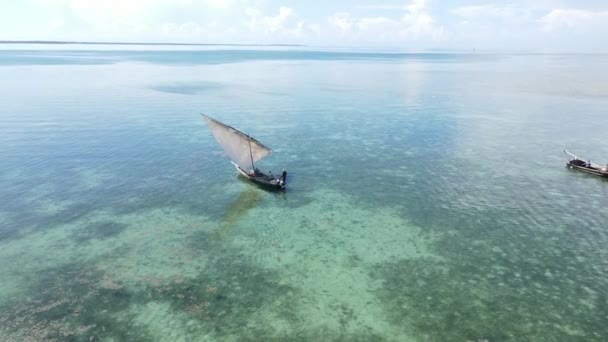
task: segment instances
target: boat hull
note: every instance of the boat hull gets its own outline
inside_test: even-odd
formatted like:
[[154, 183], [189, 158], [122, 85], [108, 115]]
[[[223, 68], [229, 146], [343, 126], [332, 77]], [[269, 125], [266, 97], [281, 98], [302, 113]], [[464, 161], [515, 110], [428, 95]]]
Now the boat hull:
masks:
[[568, 157], [569, 159], [566, 165], [570, 168], [578, 170], [583, 172], [601, 177], [608, 177], [608, 164], [604, 167], [600, 165], [591, 163], [589, 160], [586, 161], [569, 152], [565, 149], [564, 152]]
[[569, 168], [574, 169], [590, 174], [602, 177], [604, 177], [608, 178], [608, 171], [603, 171], [603, 170], [591, 167], [582, 166], [576, 165], [571, 162], [568, 162], [567, 165]]
[[253, 183], [264, 188], [269, 189], [276, 190], [280, 191], [285, 190], [285, 182], [282, 182], [280, 178], [275, 178], [267, 175], [258, 171], [255, 172], [255, 175], [251, 175], [245, 171], [237, 165], [233, 163], [239, 174], [247, 179]]

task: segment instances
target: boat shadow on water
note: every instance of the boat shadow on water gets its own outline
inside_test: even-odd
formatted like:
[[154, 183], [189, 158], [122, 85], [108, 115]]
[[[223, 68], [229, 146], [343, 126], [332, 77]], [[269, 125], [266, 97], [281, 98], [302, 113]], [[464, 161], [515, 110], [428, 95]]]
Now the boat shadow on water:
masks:
[[264, 199], [269, 193], [280, 198], [286, 200], [285, 190], [278, 192], [253, 184], [246, 178], [238, 174], [239, 181], [246, 183], [246, 187], [233, 202], [230, 203], [221, 219], [219, 226], [214, 232], [213, 235], [216, 239], [221, 239], [227, 235], [236, 225], [244, 217], [252, 210], [260, 206]]
[[244, 217], [250, 210], [259, 206], [262, 201], [264, 196], [264, 192], [258, 189], [251, 187], [249, 187], [239, 194], [239, 195], [228, 207], [221, 219], [219, 227], [215, 231], [213, 235], [215, 238], [220, 239], [228, 233], [236, 223]]

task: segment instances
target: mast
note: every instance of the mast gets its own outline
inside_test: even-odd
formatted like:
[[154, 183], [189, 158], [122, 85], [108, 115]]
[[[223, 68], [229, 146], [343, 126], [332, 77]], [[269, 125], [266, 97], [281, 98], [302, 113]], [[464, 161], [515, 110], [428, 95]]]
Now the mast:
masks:
[[255, 176], [255, 167], [253, 159], [253, 155], [251, 147], [251, 137], [247, 134], [249, 144], [250, 156], [253, 169], [254, 173]]

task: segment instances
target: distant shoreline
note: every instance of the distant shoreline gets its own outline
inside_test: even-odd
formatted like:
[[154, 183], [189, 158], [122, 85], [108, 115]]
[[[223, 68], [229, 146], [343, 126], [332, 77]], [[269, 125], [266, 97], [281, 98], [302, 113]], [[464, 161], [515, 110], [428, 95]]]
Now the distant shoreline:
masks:
[[150, 46], [230, 46], [253, 47], [257, 46], [264, 47], [304, 47], [307, 45], [297, 44], [242, 44], [216, 43], [218, 44], [210, 43], [179, 43], [157, 42], [150, 43], [142, 42], [100, 42], [78, 41], [56, 41], [34, 40], [0, 40], [0, 44], [41, 44], [64, 45], [127, 45]]

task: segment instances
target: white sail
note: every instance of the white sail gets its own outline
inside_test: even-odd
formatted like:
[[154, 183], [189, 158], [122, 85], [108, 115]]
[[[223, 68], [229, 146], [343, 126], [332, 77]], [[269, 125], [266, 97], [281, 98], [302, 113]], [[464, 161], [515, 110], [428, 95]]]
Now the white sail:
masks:
[[210, 117], [203, 115], [206, 122], [215, 138], [225, 152], [231, 159], [235, 163], [245, 171], [254, 170], [254, 163], [269, 155], [273, 151], [256, 140], [234, 128], [224, 124]]

